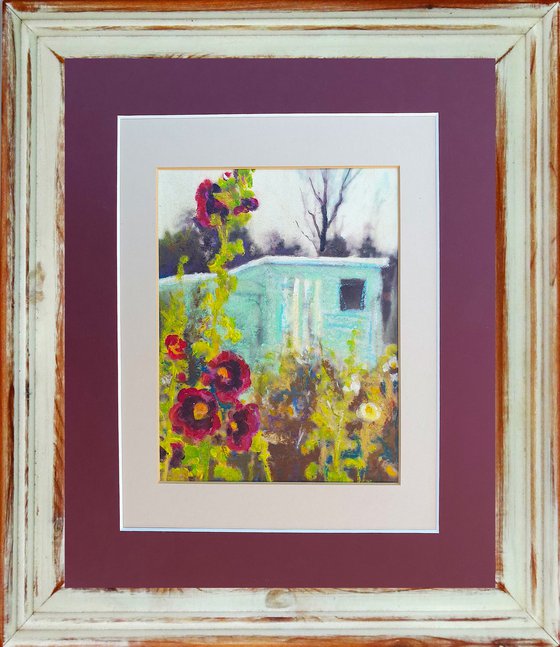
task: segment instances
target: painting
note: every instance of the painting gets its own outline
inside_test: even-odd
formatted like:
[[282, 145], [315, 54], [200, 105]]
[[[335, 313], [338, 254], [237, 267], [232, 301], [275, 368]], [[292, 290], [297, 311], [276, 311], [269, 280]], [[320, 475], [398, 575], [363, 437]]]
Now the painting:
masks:
[[159, 249], [159, 457], [161, 482], [206, 482], [399, 483], [398, 249], [399, 245], [399, 167], [370, 167], [366, 168], [159, 168], [157, 174], [157, 206]]

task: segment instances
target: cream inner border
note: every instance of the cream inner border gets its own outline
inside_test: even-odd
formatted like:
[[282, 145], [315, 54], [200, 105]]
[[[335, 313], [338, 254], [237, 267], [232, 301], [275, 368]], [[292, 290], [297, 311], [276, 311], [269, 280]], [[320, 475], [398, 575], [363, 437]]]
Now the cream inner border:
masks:
[[[431, 114], [378, 114], [162, 116], [118, 117], [118, 286], [120, 513], [121, 530], [208, 530], [291, 532], [438, 532], [439, 464], [439, 258], [438, 227], [438, 116]], [[156, 180], [157, 167], [191, 167], [370, 166], [396, 166], [400, 167], [401, 209], [399, 262], [400, 412], [400, 485], [383, 484], [259, 483], [158, 483], [158, 404], [157, 400], [158, 362]], [[216, 137], [225, 144], [221, 152], [208, 144]]]

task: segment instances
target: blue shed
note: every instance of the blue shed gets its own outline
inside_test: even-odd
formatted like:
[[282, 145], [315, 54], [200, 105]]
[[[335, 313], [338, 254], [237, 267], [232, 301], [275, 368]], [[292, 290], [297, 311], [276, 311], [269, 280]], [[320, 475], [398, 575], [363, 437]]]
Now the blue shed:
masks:
[[[388, 259], [382, 258], [327, 257], [309, 258], [286, 256], [266, 256], [230, 270], [238, 277], [237, 290], [231, 295], [226, 308], [227, 314], [235, 318], [236, 324], [243, 334], [241, 341], [230, 347], [252, 363], [260, 360], [267, 352], [280, 350], [289, 337], [296, 351], [316, 347], [319, 343], [343, 358], [347, 353], [347, 342], [353, 330], [359, 330], [357, 342], [359, 358], [373, 365], [383, 350], [383, 323], [381, 301], [383, 286], [382, 269], [388, 265]], [[191, 290], [202, 281], [208, 281], [212, 287], [212, 274], [186, 274], [179, 283], [175, 277], [160, 279], [160, 293], [183, 288], [188, 312]]]

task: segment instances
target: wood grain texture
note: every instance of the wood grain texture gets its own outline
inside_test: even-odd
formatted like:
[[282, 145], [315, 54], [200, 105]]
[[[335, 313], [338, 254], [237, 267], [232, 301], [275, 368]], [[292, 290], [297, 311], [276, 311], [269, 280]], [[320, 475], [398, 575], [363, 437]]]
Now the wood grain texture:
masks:
[[[134, 645], [351, 645], [451, 647], [455, 645], [552, 645], [558, 643], [558, 498], [559, 311], [558, 270], [558, 7], [556, 3], [421, 2], [358, 0], [346, 2], [243, 1], [235, 6], [224, 0], [154, 1], [133, 0], [28, 2], [16, 0], [4, 6], [0, 283], [2, 352], [0, 369], [2, 442], [1, 517], [2, 521], [4, 638], [12, 645], [103, 644]], [[497, 395], [497, 588], [493, 590], [392, 591], [334, 590], [180, 590], [76, 591], [63, 588], [64, 432], [63, 149], [63, 62], [67, 56], [230, 56], [232, 51], [241, 56], [433, 56], [452, 57], [493, 56], [497, 63]], [[252, 31], [267, 38], [247, 39]], [[321, 12], [303, 17], [301, 10]]]
[[[303, 3], [296, 0], [243, 0], [233, 3], [228, 0], [45, 0], [41, 1], [27, 0], [13, 0], [10, 4], [15, 10], [24, 12], [89, 11], [103, 12], [114, 11], [132, 12], [137, 11], [149, 12], [154, 11], [226, 11], [230, 12], [249, 11], [358, 11], [443, 8], [472, 8], [487, 9], [492, 6], [520, 5], [525, 4], [524, 0], [502, 0], [498, 2], [484, 2], [480, 0], [436, 0], [429, 2], [418, 0], [307, 0]], [[555, 4], [550, 0], [535, 0], [530, 4], [548, 6]]]
[[[344, 637], [343, 643], [339, 637], [325, 638], [274, 638], [263, 640], [259, 638], [245, 638], [236, 639], [231, 638], [207, 639], [195, 639], [188, 643], [189, 647], [207, 647], [211, 645], [220, 645], [220, 647], [238, 647], [243, 644], [252, 647], [263, 647], [267, 645], [274, 645], [290, 647], [339, 647], [343, 644], [348, 647], [466, 647], [473, 644], [472, 642], [452, 639], [443, 639], [435, 637], [428, 637], [424, 639], [382, 637], [378, 638], [365, 637], [361, 638]], [[551, 644], [547, 641], [526, 641], [522, 639], [514, 641], [507, 640], [503, 641], [499, 640], [487, 644], [497, 647], [544, 647]], [[173, 641], [165, 641], [131, 642], [129, 647], [183, 647], [187, 644], [183, 641]]]
[[506, 128], [506, 97], [501, 88], [497, 86], [496, 99], [496, 217], [496, 584], [503, 587], [503, 557], [501, 548], [503, 544], [504, 522], [501, 505], [504, 497], [505, 455], [505, 421], [507, 413], [507, 376], [508, 354], [507, 334], [506, 271], [506, 160], [507, 133]]
[[2, 13], [2, 92], [0, 216], [0, 338], [1, 342], [0, 363], [0, 424], [1, 428], [0, 507], [0, 535], [3, 557], [0, 564], [3, 586], [0, 592], [0, 610], [4, 628], [11, 632], [14, 627], [13, 597], [14, 593], [13, 577], [14, 573], [13, 553], [14, 508], [13, 504], [14, 488], [14, 380], [12, 355], [13, 347], [12, 321], [14, 248], [13, 227], [15, 192], [15, 122], [17, 77], [13, 18], [4, 5]]

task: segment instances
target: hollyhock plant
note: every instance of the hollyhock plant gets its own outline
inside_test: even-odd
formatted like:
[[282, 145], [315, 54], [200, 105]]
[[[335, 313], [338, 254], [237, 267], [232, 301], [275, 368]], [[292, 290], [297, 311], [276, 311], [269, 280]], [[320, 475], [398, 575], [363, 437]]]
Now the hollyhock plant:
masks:
[[218, 399], [224, 403], [232, 403], [236, 401], [240, 394], [247, 390], [251, 384], [250, 368], [240, 356], [230, 351], [224, 351], [209, 361], [206, 371], [202, 375], [202, 383], [206, 386], [212, 386]]
[[231, 410], [228, 415], [226, 431], [227, 436], [226, 443], [229, 449], [238, 452], [246, 452], [250, 450], [253, 438], [257, 434], [260, 424], [260, 414], [258, 406], [255, 404], [242, 405], [238, 403], [235, 409]]
[[187, 344], [180, 336], [175, 334], [172, 334], [167, 336], [165, 340], [165, 344], [167, 348], [167, 355], [170, 359], [175, 360], [180, 360], [186, 358], [185, 350], [187, 346]]
[[[161, 480], [233, 481], [256, 480], [273, 481], [269, 461], [268, 441], [260, 430], [260, 408], [256, 403], [242, 403], [238, 400], [251, 386], [251, 370], [242, 357], [229, 350], [222, 350], [225, 344], [237, 344], [241, 338], [235, 319], [227, 314], [226, 306], [230, 296], [236, 289], [237, 278], [229, 274], [230, 263], [245, 252], [243, 238], [234, 234], [247, 225], [259, 204], [253, 190], [253, 169], [229, 169], [211, 179], [204, 179], [198, 186], [195, 194], [196, 210], [194, 221], [200, 227], [214, 230], [218, 247], [206, 262], [213, 280], [202, 286], [193, 319], [187, 311], [186, 288], [182, 282], [188, 257], [181, 257], [177, 271], [178, 286], [164, 305], [160, 302], [162, 340], [160, 402]], [[169, 363], [168, 359], [185, 361]]]
[[229, 212], [227, 207], [214, 195], [221, 192], [221, 188], [210, 180], [206, 179], [198, 187], [195, 197], [197, 205], [196, 220], [202, 227], [207, 228], [213, 227], [210, 218], [211, 214], [218, 214], [223, 218], [227, 217]]
[[177, 398], [178, 402], [172, 406], [169, 412], [169, 416], [174, 431], [196, 440], [200, 440], [207, 436], [211, 435], [222, 425], [218, 412], [218, 404], [213, 394], [208, 390], [192, 388], [180, 389]]

